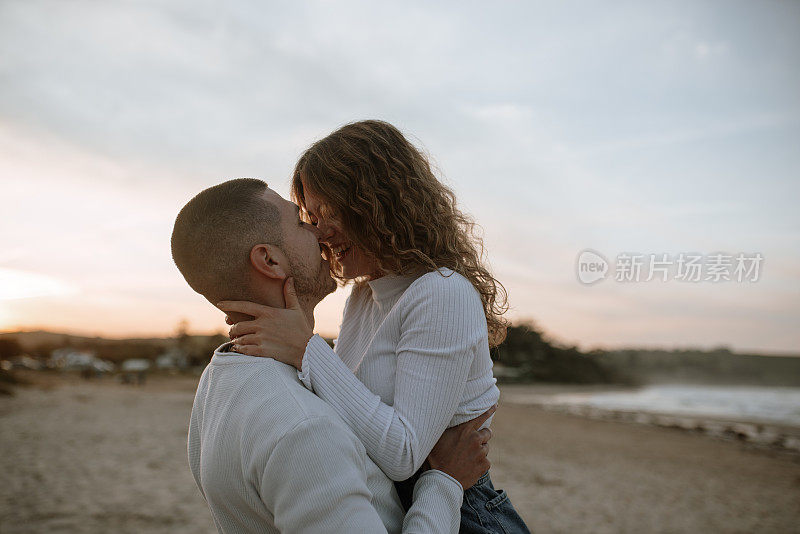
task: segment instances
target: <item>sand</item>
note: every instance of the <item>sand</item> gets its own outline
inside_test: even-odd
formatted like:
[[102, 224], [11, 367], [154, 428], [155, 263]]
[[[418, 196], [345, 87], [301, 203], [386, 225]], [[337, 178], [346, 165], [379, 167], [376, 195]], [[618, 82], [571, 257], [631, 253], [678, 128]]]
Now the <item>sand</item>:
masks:
[[[800, 532], [800, 457], [689, 432], [632, 423], [594, 420], [505, 401], [495, 417], [491, 455], [495, 485], [508, 491], [517, 508], [534, 532]], [[185, 450], [186, 433], [196, 379], [185, 377], [151, 379], [145, 386], [122, 386], [110, 380], [90, 383], [74, 379], [54, 379], [49, 387], [18, 388], [16, 396], [0, 398], [0, 533], [41, 532], [199, 533], [216, 531], [188, 468]]]
[[186, 454], [186, 437], [195, 381], [178, 380], [161, 383], [151, 382], [142, 387], [119, 385], [110, 380], [104, 383], [91, 384], [74, 381], [48, 391], [32, 388], [18, 389], [15, 398], [0, 398], [0, 469], [3, 481], [0, 485], [0, 531], [4, 534], [28, 532], [117, 533], [217, 532], [189, 469]]

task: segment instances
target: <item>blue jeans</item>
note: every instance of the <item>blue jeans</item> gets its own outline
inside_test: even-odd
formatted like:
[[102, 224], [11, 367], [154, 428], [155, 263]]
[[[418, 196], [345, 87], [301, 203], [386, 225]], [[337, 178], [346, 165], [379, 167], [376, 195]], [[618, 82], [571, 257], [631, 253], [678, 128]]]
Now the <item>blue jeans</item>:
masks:
[[487, 534], [491, 533], [510, 534], [530, 534], [529, 530], [522, 519], [514, 508], [505, 490], [495, 490], [489, 475], [488, 470], [478, 481], [475, 485], [465, 490], [463, 503], [461, 509], [461, 523], [459, 534]]
[[[478, 481], [475, 485], [465, 490], [461, 511], [461, 522], [459, 534], [530, 534], [529, 530], [510, 502], [508, 495], [504, 490], [495, 490], [489, 475], [488, 470]], [[394, 482], [402, 504], [407, 512], [411, 505], [413, 487], [421, 471], [404, 482]]]

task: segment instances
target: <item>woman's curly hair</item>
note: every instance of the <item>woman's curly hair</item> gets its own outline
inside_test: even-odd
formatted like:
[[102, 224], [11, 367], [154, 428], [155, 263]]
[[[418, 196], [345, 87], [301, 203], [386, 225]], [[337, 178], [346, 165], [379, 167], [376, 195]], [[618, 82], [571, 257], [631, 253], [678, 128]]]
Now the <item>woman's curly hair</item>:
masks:
[[292, 197], [307, 217], [304, 199], [304, 186], [324, 199], [323, 210], [338, 220], [348, 238], [364, 252], [375, 259], [381, 272], [405, 275], [429, 272], [445, 267], [459, 273], [469, 280], [480, 294], [487, 322], [490, 346], [497, 346], [505, 339], [507, 323], [502, 316], [507, 309], [507, 296], [504, 288], [483, 265], [483, 241], [475, 232], [476, 224], [457, 208], [454, 193], [436, 178], [426, 157], [393, 126], [383, 121], [369, 120], [347, 124], [313, 145], [302, 154], [295, 167], [292, 182]]

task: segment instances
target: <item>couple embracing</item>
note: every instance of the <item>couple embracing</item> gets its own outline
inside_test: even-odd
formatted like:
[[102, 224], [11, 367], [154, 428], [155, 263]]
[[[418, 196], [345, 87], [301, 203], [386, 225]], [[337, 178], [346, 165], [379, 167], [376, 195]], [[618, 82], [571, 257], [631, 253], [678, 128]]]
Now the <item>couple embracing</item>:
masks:
[[[292, 203], [256, 179], [235, 179], [202, 191], [179, 212], [172, 234], [172, 258], [191, 287], [227, 314], [232, 341], [218, 348], [200, 379], [192, 411], [188, 446], [190, 467], [220, 532], [465, 532], [529, 532], [503, 490], [495, 490], [488, 472], [489, 425], [499, 396], [489, 351], [505, 337], [505, 292], [481, 261], [482, 246], [470, 219], [457, 209], [454, 194], [433, 175], [428, 159], [393, 126], [381, 121], [362, 121], [346, 125], [311, 146], [297, 161], [291, 184]], [[334, 350], [314, 332], [313, 307], [336, 288], [336, 282], [353, 283]]]

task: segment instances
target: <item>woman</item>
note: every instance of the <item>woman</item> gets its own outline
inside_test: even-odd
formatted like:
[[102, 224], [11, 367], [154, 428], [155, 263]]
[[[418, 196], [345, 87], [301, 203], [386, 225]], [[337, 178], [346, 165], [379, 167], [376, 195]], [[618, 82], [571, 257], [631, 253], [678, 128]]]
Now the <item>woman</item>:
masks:
[[[334, 274], [341, 282], [356, 282], [345, 308], [335, 352], [300, 319], [297, 324], [277, 326], [265, 317], [237, 324], [231, 330], [237, 351], [253, 355], [268, 355], [299, 368], [303, 381], [332, 406], [360, 438], [372, 460], [394, 481], [412, 480], [409, 484], [398, 483], [398, 490], [406, 506], [411, 498], [406, 492], [431, 449], [445, 428], [473, 419], [494, 405], [500, 396], [492, 374], [489, 347], [501, 343], [505, 336], [505, 292], [501, 285], [481, 263], [482, 242], [473, 233], [474, 224], [457, 209], [454, 194], [435, 177], [426, 158], [393, 126], [383, 121], [362, 121], [344, 126], [310, 147], [300, 158], [293, 174], [292, 195], [307, 220], [317, 226]], [[528, 532], [503, 490], [495, 491], [487, 473], [474, 487], [465, 490], [461, 532]], [[229, 312], [242, 310], [240, 303], [220, 303], [222, 309]]]

